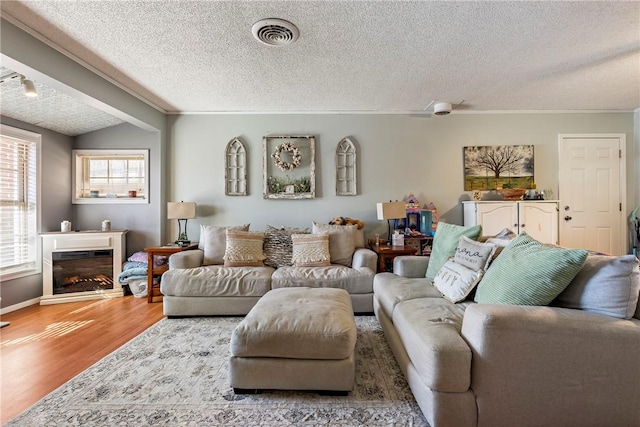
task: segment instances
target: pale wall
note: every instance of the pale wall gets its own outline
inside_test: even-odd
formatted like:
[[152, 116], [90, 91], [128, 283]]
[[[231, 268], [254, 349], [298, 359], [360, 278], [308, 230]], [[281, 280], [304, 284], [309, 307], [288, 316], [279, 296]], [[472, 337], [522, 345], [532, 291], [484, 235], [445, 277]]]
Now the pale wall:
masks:
[[[266, 224], [308, 226], [314, 221], [325, 222], [336, 216], [349, 216], [364, 220], [367, 224], [365, 231], [369, 235], [375, 232], [386, 233], [386, 223], [376, 220], [375, 202], [402, 199], [412, 192], [422, 203], [435, 202], [443, 221], [462, 224], [462, 209], [459, 201], [470, 197], [463, 189], [463, 147], [473, 145], [535, 145], [535, 172], [538, 189], [551, 188], [557, 197], [557, 142], [559, 133], [626, 133], [627, 139], [628, 163], [627, 167], [628, 203], [631, 210], [638, 190], [634, 144], [634, 113], [496, 114], [453, 114], [443, 117], [420, 118], [401, 115], [305, 114], [243, 115], [177, 115], [168, 117], [168, 200], [196, 201], [198, 219], [189, 222], [188, 233], [192, 240], [198, 240], [198, 224], [226, 225], [250, 222], [253, 230], [263, 230]], [[311, 134], [316, 136], [316, 200], [264, 200], [262, 194], [262, 136], [270, 134]], [[249, 196], [224, 196], [224, 150], [228, 141], [237, 136], [241, 138], [248, 150]], [[348, 135], [358, 144], [358, 196], [335, 196], [334, 154], [337, 143]], [[178, 234], [173, 220], [169, 225], [169, 237]]]

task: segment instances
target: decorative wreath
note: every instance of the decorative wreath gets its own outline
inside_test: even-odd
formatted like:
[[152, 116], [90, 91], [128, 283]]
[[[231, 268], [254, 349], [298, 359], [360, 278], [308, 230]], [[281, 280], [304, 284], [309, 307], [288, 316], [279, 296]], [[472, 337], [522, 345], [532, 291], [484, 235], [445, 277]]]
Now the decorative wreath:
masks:
[[[289, 171], [301, 165], [302, 155], [299, 148], [292, 143], [284, 143], [277, 146], [274, 152], [271, 156], [273, 158], [275, 165], [279, 167], [281, 171]], [[291, 153], [292, 157], [292, 162], [290, 163], [282, 160], [281, 155], [282, 152], [287, 152]]]

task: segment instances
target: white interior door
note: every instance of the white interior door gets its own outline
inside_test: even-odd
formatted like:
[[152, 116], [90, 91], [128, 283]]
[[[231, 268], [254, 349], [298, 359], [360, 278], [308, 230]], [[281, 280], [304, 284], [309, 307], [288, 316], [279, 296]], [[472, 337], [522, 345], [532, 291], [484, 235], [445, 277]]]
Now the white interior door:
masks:
[[614, 255], [626, 254], [626, 229], [625, 214], [626, 210], [625, 149], [625, 134], [605, 135], [559, 135], [559, 154], [560, 246], [589, 249]]

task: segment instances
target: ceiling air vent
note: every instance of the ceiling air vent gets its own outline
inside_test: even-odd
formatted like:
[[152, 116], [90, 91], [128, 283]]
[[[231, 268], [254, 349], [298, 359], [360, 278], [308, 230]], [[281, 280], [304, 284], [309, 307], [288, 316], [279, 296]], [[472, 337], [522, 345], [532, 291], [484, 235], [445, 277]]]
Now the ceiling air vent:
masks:
[[252, 27], [253, 36], [262, 43], [272, 46], [282, 46], [290, 44], [297, 40], [299, 35], [299, 31], [295, 25], [287, 21], [280, 19], [271, 18], [256, 22]]

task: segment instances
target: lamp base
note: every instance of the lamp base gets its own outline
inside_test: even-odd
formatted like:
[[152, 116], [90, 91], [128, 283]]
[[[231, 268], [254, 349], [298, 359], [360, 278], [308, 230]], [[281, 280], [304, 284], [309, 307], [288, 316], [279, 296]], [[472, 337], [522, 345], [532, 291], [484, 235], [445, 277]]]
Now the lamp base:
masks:
[[189, 246], [191, 243], [191, 241], [189, 240], [176, 240], [174, 243], [178, 245], [178, 246], [185, 247]]

